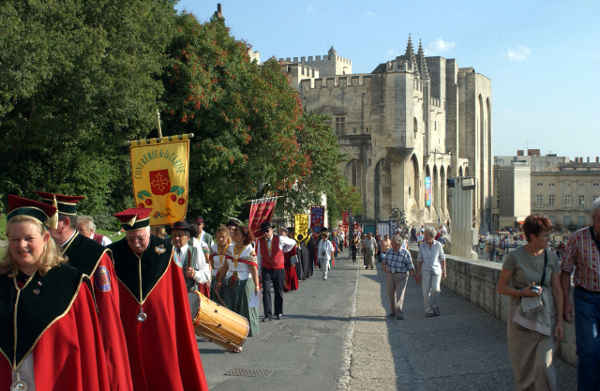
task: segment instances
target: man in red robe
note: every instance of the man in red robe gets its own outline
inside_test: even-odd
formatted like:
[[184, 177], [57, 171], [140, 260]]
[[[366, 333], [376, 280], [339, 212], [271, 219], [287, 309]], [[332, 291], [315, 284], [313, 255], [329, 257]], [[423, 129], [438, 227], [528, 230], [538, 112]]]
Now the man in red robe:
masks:
[[54, 240], [61, 248], [63, 253], [68, 259], [69, 265], [74, 267], [90, 278], [99, 318], [104, 345], [108, 362], [109, 377], [111, 389], [117, 391], [128, 391], [133, 390], [128, 352], [120, 314], [119, 295], [113, 263], [108, 249], [75, 230], [75, 224], [78, 202], [86, 197], [80, 196], [74, 196], [41, 192], [37, 192], [44, 203], [51, 204], [56, 204], [59, 212], [59, 221], [56, 228], [51, 228], [50, 232]]
[[[66, 264], [54, 267], [45, 273], [39, 269], [29, 275], [19, 268], [15, 273], [12, 268], [0, 270], [0, 390], [75, 391], [110, 391], [109, 376], [94, 300], [90, 290], [88, 278], [76, 269]], [[27, 216], [47, 225], [56, 213], [56, 207], [39, 202], [9, 195], [8, 199], [9, 211], [7, 219], [9, 225], [14, 217]], [[53, 240], [45, 230], [41, 237], [48, 243]], [[15, 236], [16, 249], [25, 238]], [[7, 262], [16, 264], [14, 258]]]
[[150, 234], [149, 217], [151, 209], [145, 208], [132, 208], [116, 214], [126, 232], [126, 238], [108, 245], [114, 255], [116, 275], [119, 283], [121, 317], [129, 351], [133, 382], [135, 391], [167, 390], [172, 391], [204, 391], [208, 389], [202, 364], [195, 337], [182, 270], [173, 260], [173, 249], [170, 243]]

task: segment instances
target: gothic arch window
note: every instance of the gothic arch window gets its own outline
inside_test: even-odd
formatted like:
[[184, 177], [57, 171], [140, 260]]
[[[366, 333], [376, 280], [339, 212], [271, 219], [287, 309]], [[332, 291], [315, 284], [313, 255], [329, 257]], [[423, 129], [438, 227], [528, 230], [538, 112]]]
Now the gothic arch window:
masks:
[[459, 177], [463, 177], [463, 169], [462, 167], [463, 166], [459, 167], [459, 171], [458, 173]]
[[417, 118], [413, 118], [413, 125], [414, 137], [416, 138], [418, 134], [418, 122]]
[[417, 206], [420, 206], [420, 181], [419, 164], [417, 159], [414, 153], [411, 158], [411, 164], [409, 165], [410, 169], [410, 176], [412, 179], [412, 193], [409, 186], [409, 196], [412, 194], [416, 202]]

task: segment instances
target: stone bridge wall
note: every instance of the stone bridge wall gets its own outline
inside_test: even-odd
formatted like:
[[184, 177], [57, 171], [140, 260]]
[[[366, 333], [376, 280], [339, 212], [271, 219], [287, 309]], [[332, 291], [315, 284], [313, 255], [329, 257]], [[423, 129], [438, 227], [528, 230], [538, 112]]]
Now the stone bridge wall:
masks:
[[[443, 281], [443, 287], [450, 290], [486, 311], [498, 319], [506, 321], [509, 304], [508, 297], [499, 295], [496, 291], [496, 286], [501, 269], [501, 263], [479, 260], [474, 260], [447, 255], [447, 279]], [[559, 351], [561, 358], [572, 365], [576, 365], [575, 331], [574, 324], [565, 323], [565, 338], [562, 342]], [[415, 248], [411, 248], [411, 253], [416, 261], [417, 252]]]

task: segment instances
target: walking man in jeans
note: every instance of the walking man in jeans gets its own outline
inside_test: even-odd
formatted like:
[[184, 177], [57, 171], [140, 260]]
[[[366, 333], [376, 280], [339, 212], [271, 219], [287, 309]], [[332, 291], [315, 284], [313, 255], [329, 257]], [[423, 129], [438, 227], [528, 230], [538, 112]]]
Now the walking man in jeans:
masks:
[[424, 232], [424, 241], [419, 247], [419, 252], [417, 264], [417, 283], [422, 283], [422, 289], [424, 300], [425, 317], [432, 317], [439, 316], [440, 312], [438, 304], [438, 297], [440, 293], [441, 280], [446, 277], [446, 268], [445, 255], [441, 243], [434, 239], [435, 233], [433, 229], [428, 227]]
[[565, 255], [562, 262], [561, 284], [563, 289], [565, 309], [564, 314], [567, 321], [571, 322], [573, 318], [573, 304], [570, 299], [571, 277], [574, 269], [574, 290], [573, 295], [575, 318], [576, 346], [578, 359], [578, 391], [600, 390], [600, 337], [598, 333], [600, 329], [600, 196], [592, 202], [592, 226], [580, 229], [569, 238]]
[[401, 235], [394, 235], [391, 244], [392, 248], [387, 250], [383, 255], [383, 268], [386, 278], [386, 285], [390, 306], [390, 313], [387, 317], [394, 317], [398, 320], [404, 319], [404, 305], [405, 293], [409, 276], [414, 274], [414, 267], [410, 253], [407, 249], [402, 247], [403, 239]]

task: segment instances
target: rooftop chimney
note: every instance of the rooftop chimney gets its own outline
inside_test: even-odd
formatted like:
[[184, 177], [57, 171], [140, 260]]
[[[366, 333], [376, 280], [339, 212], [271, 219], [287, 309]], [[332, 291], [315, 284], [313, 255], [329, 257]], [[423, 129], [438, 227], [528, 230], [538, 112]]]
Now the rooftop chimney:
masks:
[[600, 163], [600, 157], [596, 156], [595, 161], [596, 163]]
[[524, 156], [524, 151], [522, 150], [517, 150], [517, 156]]

